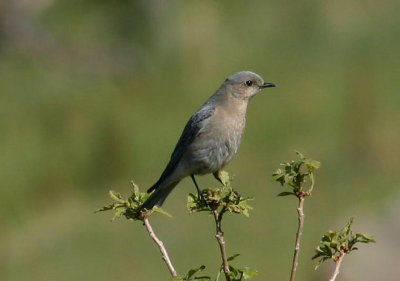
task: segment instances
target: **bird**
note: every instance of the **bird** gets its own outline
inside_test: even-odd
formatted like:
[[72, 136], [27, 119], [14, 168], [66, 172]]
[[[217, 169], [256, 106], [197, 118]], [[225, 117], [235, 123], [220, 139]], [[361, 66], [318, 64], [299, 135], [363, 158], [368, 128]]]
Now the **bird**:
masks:
[[151, 194], [140, 208], [150, 210], [155, 206], [160, 207], [170, 193], [181, 180], [190, 176], [197, 190], [199, 198], [201, 198], [201, 193], [195, 178], [195, 175], [213, 174], [216, 179], [222, 183], [218, 173], [232, 160], [233, 156], [237, 153], [245, 126], [247, 109], [249, 100], [264, 88], [275, 87], [275, 84], [265, 82], [261, 76], [251, 71], [240, 71], [227, 78], [219, 88], [191, 117], [187, 123], [178, 141], [167, 165], [157, 182], [150, 187], [147, 192]]

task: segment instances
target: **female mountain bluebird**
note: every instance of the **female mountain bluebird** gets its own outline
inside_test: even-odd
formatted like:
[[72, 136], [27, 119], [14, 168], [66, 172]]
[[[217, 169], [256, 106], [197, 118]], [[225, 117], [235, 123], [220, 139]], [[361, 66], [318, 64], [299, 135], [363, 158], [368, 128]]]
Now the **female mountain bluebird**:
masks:
[[233, 157], [237, 152], [241, 139], [245, 125], [247, 107], [249, 100], [261, 90], [268, 87], [276, 87], [271, 83], [265, 83], [262, 77], [253, 72], [247, 71], [241, 71], [226, 79], [219, 89], [212, 95], [188, 121], [165, 169], [158, 181], [148, 189], [149, 193], [154, 191], [141, 207], [150, 210], [154, 205], [161, 206], [169, 194], [178, 183], [185, 177], [191, 176], [200, 197], [200, 191], [193, 175], [200, 175], [213, 173], [214, 177], [220, 181], [219, 176], [219, 172]]

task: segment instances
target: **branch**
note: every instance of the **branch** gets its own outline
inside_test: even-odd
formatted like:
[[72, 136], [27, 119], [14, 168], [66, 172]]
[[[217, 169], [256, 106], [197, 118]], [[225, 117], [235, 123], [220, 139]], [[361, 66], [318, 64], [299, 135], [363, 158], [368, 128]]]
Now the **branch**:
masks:
[[223, 237], [223, 233], [221, 229], [221, 223], [223, 211], [223, 209], [219, 214], [217, 209], [212, 210], [216, 224], [216, 238], [219, 244], [220, 250], [221, 252], [221, 256], [223, 264], [223, 268], [226, 280], [231, 281], [230, 275], [230, 271], [226, 253], [225, 245], [225, 241]]
[[152, 228], [149, 222], [147, 217], [144, 217], [143, 219], [144, 225], [145, 225], [150, 237], [152, 238], [159, 248], [160, 251], [162, 255], [162, 258], [166, 264], [172, 276], [175, 277], [177, 276], [177, 273], [175, 269], [174, 268], [162, 241], [157, 237]]
[[299, 200], [298, 209], [297, 207], [298, 217], [298, 228], [296, 236], [296, 240], [294, 252], [292, 267], [290, 279], [290, 281], [294, 281], [295, 276], [298, 264], [298, 258], [300, 247], [300, 243], [304, 221], [304, 213], [303, 211], [304, 195], [301, 193], [297, 195]]
[[335, 261], [335, 269], [332, 275], [329, 280], [330, 281], [335, 281], [336, 278], [339, 273], [339, 268], [340, 270], [341, 263], [344, 257], [344, 253], [342, 251]]

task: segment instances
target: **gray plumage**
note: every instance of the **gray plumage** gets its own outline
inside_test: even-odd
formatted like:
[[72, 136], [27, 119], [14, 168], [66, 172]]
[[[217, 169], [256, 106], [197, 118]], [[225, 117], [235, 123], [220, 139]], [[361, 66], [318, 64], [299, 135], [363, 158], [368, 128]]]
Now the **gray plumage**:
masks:
[[169, 194], [180, 181], [187, 176], [191, 176], [197, 188], [197, 183], [195, 182], [194, 175], [201, 175], [211, 173], [218, 179], [218, 173], [233, 157], [237, 152], [245, 126], [247, 106], [250, 99], [262, 89], [268, 87], [274, 87], [275, 85], [271, 83], [265, 83], [261, 76], [255, 73], [248, 71], [241, 71], [228, 78], [221, 86], [200, 108], [188, 121], [178, 142], [164, 171], [159, 179], [153, 186], [149, 188], [148, 192], [154, 191], [141, 208], [151, 209], [155, 205], [161, 206]]

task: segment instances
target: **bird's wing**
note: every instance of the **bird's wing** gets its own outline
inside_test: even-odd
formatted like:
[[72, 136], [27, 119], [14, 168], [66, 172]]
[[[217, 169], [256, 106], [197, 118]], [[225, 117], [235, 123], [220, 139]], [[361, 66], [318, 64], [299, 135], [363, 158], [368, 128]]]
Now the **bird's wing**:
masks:
[[202, 128], [203, 128], [202, 123], [213, 115], [215, 108], [207, 104], [201, 108], [191, 117], [186, 125], [178, 142], [175, 147], [170, 160], [162, 174], [160, 178], [153, 186], [149, 188], [148, 192], [150, 192], [159, 186], [159, 184], [165, 180], [174, 170], [181, 158], [186, 149], [192, 142], [199, 133]]

